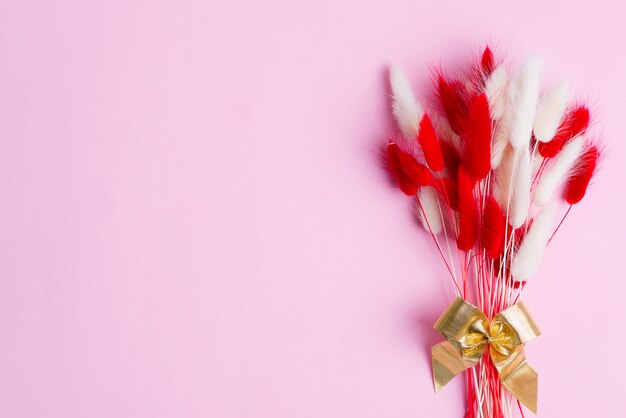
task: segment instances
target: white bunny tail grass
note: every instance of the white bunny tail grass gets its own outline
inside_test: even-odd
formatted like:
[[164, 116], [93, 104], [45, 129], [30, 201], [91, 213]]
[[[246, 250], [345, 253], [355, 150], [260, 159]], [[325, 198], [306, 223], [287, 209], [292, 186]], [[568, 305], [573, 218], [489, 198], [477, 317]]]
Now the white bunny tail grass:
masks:
[[443, 226], [442, 221], [441, 214], [437, 192], [433, 187], [426, 186], [420, 188], [417, 195], [418, 201], [415, 205], [415, 211], [422, 224], [427, 231], [431, 231], [435, 235], [441, 232]]
[[494, 71], [486, 83], [485, 90], [489, 102], [491, 118], [496, 122], [493, 134], [491, 153], [491, 165], [492, 169], [496, 169], [500, 164], [509, 142], [508, 138], [510, 125], [512, 118], [512, 108], [509, 97], [507, 93], [508, 77], [505, 66], [500, 64]]
[[509, 147], [508, 134], [508, 127], [506, 126], [507, 120], [506, 122], [507, 116], [505, 115], [496, 125], [495, 131], [493, 135], [492, 145], [491, 150], [491, 165], [492, 169], [496, 169], [502, 161], [505, 151]]
[[501, 207], [506, 211], [510, 204], [511, 199], [510, 194], [510, 190], [512, 189], [513, 171], [513, 167], [515, 152], [507, 141], [505, 142], [502, 154], [501, 162], [494, 171], [495, 180], [494, 183], [494, 195]]
[[541, 205], [545, 205], [554, 194], [557, 188], [566, 180], [568, 173], [584, 151], [585, 139], [581, 134], [567, 143], [559, 154], [550, 168], [544, 172], [534, 193], [533, 199], [536, 204]]
[[457, 151], [462, 150], [462, 142], [461, 137], [454, 132], [451, 127], [448, 121], [445, 117], [435, 115], [429, 115], [433, 121], [438, 137], [445, 140], [449, 143], [453, 145]]
[[507, 95], [508, 76], [506, 68], [504, 65], [500, 65], [494, 70], [485, 83], [485, 93], [487, 96], [489, 104], [491, 118], [495, 121], [500, 120], [504, 112], [508, 100]]
[[549, 90], [539, 103], [537, 107], [536, 116], [534, 124], [534, 135], [537, 140], [541, 142], [548, 142], [552, 140], [558, 129], [562, 118], [566, 110], [569, 98], [570, 88], [567, 81], [562, 80]]
[[517, 149], [523, 146], [528, 146], [532, 133], [536, 112], [537, 104], [539, 96], [539, 83], [542, 64], [538, 58], [530, 58], [523, 65], [517, 77], [513, 82], [509, 84], [508, 93], [513, 108], [509, 139], [513, 147]]
[[542, 257], [552, 231], [553, 222], [555, 211], [555, 205], [553, 204], [543, 208], [534, 219], [518, 250], [513, 256], [511, 264], [511, 272], [512, 276], [515, 281], [525, 281], [531, 278], [537, 271]]
[[528, 148], [525, 146], [515, 151], [515, 160], [514, 164], [515, 170], [513, 182], [512, 199], [510, 210], [510, 214], [509, 223], [515, 228], [521, 227], [526, 221], [530, 206], [530, 196], [532, 181], [532, 170], [531, 161]]
[[419, 124], [423, 115], [423, 110], [419, 103], [415, 99], [409, 80], [401, 70], [397, 67], [393, 66], [390, 72], [390, 81], [393, 99], [392, 110], [395, 119], [404, 137], [408, 140], [414, 140], [419, 130]]

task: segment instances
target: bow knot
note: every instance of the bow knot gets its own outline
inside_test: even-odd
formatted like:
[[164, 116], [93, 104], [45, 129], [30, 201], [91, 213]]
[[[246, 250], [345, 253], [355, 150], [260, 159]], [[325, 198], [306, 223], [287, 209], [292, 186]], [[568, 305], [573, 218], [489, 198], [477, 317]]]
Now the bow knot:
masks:
[[467, 334], [463, 336], [460, 342], [461, 350], [461, 355], [467, 360], [475, 360], [480, 358], [488, 345], [503, 355], [509, 355], [516, 346], [520, 345], [520, 342], [514, 338], [514, 331], [499, 319], [496, 319], [490, 323], [485, 318], [480, 318], [470, 327], [471, 331]]
[[437, 392], [455, 376], [463, 371], [476, 365], [488, 348], [492, 360], [497, 369], [503, 385], [531, 410], [536, 413], [537, 389], [537, 372], [526, 362], [523, 348], [525, 343], [539, 335], [539, 330], [521, 302], [499, 313], [490, 321], [481, 310], [458, 297], [448, 308], [434, 326], [448, 340], [434, 346], [432, 352], [434, 386]]

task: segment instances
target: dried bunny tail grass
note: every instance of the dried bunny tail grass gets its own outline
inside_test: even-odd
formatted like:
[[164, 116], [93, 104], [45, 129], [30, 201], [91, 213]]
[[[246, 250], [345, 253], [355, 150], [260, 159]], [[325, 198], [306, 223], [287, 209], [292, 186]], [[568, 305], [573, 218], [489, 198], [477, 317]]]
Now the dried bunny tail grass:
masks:
[[411, 140], [415, 139], [419, 129], [419, 124], [423, 115], [423, 110], [420, 104], [416, 100], [412, 88], [408, 79], [405, 75], [399, 68], [394, 66], [390, 72], [390, 81], [393, 99], [392, 108], [393, 115], [401, 132], [406, 139]]
[[441, 141], [440, 145], [447, 173], [451, 178], [456, 178], [457, 172], [461, 163], [461, 155], [455, 146], [446, 141]]
[[492, 169], [496, 170], [501, 163], [504, 156], [506, 150], [509, 146], [508, 135], [508, 127], [507, 129], [505, 118], [502, 118], [496, 125], [495, 130], [493, 135], [493, 139], [491, 149], [491, 157], [490, 161]]
[[428, 168], [417, 161], [413, 155], [405, 151], [395, 142], [390, 142], [387, 147], [386, 153], [387, 163], [387, 167], [402, 192], [409, 196], [415, 195], [420, 187], [432, 184], [433, 180], [432, 174]]
[[549, 169], [544, 172], [534, 193], [533, 199], [536, 204], [541, 205], [545, 205], [551, 198], [559, 186], [566, 181], [569, 172], [584, 151], [584, 146], [585, 140], [584, 136], [579, 135], [566, 144]]
[[503, 253], [504, 245], [506, 222], [503, 212], [495, 198], [492, 196], [487, 196], [484, 206], [481, 227], [481, 244], [487, 256], [492, 259], [496, 259]]
[[537, 271], [546, 246], [551, 235], [554, 216], [556, 208], [554, 203], [543, 208], [534, 219], [518, 250], [513, 256], [511, 264], [511, 272], [512, 276], [515, 281], [525, 281], [531, 278]]
[[417, 196], [418, 201], [415, 205], [415, 212], [424, 227], [427, 231], [431, 231], [435, 235], [440, 233], [443, 227], [443, 221], [441, 217], [439, 202], [436, 189], [430, 186], [420, 187]]
[[458, 210], [458, 199], [455, 181], [450, 178], [446, 177], [441, 177], [443, 178], [436, 179], [432, 186], [440, 193], [441, 198], [449, 207], [451, 209], [455, 211]]
[[553, 158], [559, 153], [567, 142], [576, 136], [586, 131], [590, 122], [590, 110], [584, 105], [579, 105], [570, 111], [563, 117], [555, 135], [549, 142], [546, 143], [538, 142], [538, 150], [541, 155], [546, 158]]
[[490, 155], [491, 151], [492, 123], [489, 112], [489, 106], [487, 97], [484, 93], [474, 98], [471, 104], [466, 126], [466, 136], [465, 147], [463, 155], [463, 162], [469, 174], [476, 180], [481, 180], [487, 176], [491, 169], [491, 159]]
[[459, 135], [455, 134], [450, 125], [446, 117], [444, 116], [433, 114], [435, 115], [430, 115], [438, 137], [440, 140], [445, 141], [452, 145], [458, 150], [462, 150], [462, 140]]
[[580, 202], [585, 195], [591, 180], [595, 174], [603, 154], [603, 150], [596, 144], [592, 143], [587, 148], [576, 165], [571, 171], [565, 188], [564, 199], [571, 205]]
[[566, 110], [568, 102], [570, 90], [569, 84], [566, 80], [562, 80], [550, 89], [541, 100], [538, 105], [533, 129], [535, 138], [540, 142], [550, 142], [556, 134]]
[[495, 68], [485, 83], [485, 87], [484, 91], [487, 96], [489, 103], [491, 118], [496, 121], [500, 120], [502, 117], [507, 104], [507, 94], [508, 76], [506, 68], [503, 64]]
[[480, 66], [482, 73], [488, 76], [494, 71], [495, 65], [495, 59], [493, 53], [489, 47], [490, 46], [486, 46], [485, 50], [484, 50], [480, 60]]
[[513, 182], [512, 199], [510, 209], [510, 214], [509, 223], [515, 228], [521, 227], [526, 221], [530, 205], [530, 194], [532, 182], [532, 167], [528, 147], [525, 146], [515, 151], [515, 163], [514, 161], [515, 172]]
[[422, 150], [425, 159], [429, 167], [434, 171], [441, 171], [444, 167], [444, 162], [438, 137], [428, 114], [424, 114], [419, 126], [419, 131], [417, 137], [418, 142]]
[[448, 81], [440, 70], [436, 73], [437, 81], [437, 93], [439, 101], [453, 132], [459, 135], [464, 134], [466, 121], [469, 114], [469, 108], [466, 95], [466, 86], [459, 81]]
[[485, 91], [489, 100], [491, 118], [496, 122], [493, 132], [493, 137], [491, 151], [491, 168], [496, 169], [501, 163], [506, 149], [509, 143], [508, 137], [512, 118], [512, 105], [509, 97], [507, 93], [508, 80], [508, 76], [505, 66], [501, 65], [494, 70], [491, 77], [487, 81]]
[[539, 85], [541, 66], [542, 68], [541, 60], [533, 57], [527, 60], [524, 64], [515, 80], [509, 84], [508, 95], [513, 107], [512, 117], [510, 127], [509, 139], [513, 147], [517, 149], [524, 146], [528, 146], [532, 132], [536, 113], [537, 104], [539, 96]]
[[457, 247], [462, 251], [468, 251], [473, 248], [477, 240], [479, 231], [477, 204], [474, 198], [472, 190], [474, 186], [473, 180], [462, 165], [457, 172], [457, 195], [458, 203], [459, 231], [457, 239]]
[[506, 210], [510, 205], [510, 191], [513, 185], [513, 175], [515, 152], [508, 142], [505, 142], [501, 160], [503, 160], [494, 171], [494, 196], [500, 205], [502, 207]]

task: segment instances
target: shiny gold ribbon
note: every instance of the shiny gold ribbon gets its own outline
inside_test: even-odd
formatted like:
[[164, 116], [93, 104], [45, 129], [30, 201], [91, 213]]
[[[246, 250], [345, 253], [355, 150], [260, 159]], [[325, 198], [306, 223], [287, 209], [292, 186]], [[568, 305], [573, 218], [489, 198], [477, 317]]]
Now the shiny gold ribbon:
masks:
[[476, 365], [488, 345], [491, 359], [498, 371], [501, 382], [512, 394], [533, 412], [537, 412], [537, 388], [538, 376], [536, 371], [526, 362], [523, 348], [526, 342], [538, 336], [540, 332], [525, 307], [521, 302], [506, 309], [495, 316], [492, 321], [479, 309], [458, 297], [447, 309], [434, 326], [447, 340], [434, 346], [432, 352], [433, 376], [436, 393], [454, 377], [463, 371]]

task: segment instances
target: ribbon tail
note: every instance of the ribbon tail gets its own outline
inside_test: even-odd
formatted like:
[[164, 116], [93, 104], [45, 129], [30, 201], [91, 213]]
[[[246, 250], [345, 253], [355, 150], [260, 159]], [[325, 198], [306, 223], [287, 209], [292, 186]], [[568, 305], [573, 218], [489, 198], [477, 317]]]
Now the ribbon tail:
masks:
[[537, 413], [538, 373], [527, 363], [525, 363], [519, 367], [504, 380], [502, 382], [505, 387], [520, 401], [535, 414]]
[[521, 402], [536, 415], [537, 411], [538, 377], [538, 373], [526, 362], [523, 346], [518, 346], [511, 354], [508, 358], [502, 355], [492, 348], [490, 351], [492, 359], [498, 371], [503, 385]]
[[439, 392], [448, 382], [463, 371], [476, 365], [477, 361], [468, 360], [464, 359], [459, 353], [457, 348], [449, 341], [445, 341], [432, 347], [432, 356], [433, 378], [435, 392]]

